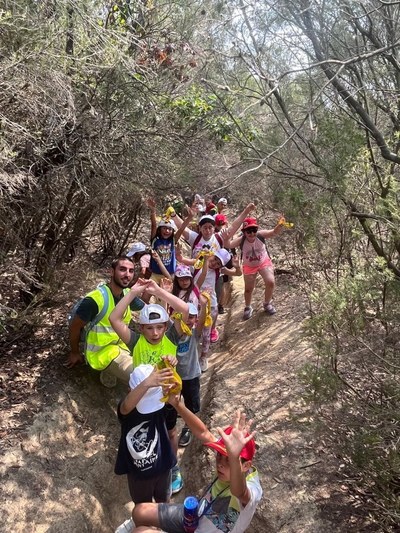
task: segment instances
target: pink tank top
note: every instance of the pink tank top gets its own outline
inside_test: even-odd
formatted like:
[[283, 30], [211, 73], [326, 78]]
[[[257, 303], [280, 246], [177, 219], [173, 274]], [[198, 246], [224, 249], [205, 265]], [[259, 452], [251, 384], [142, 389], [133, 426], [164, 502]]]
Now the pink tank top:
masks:
[[257, 267], [264, 263], [267, 258], [269, 257], [264, 243], [256, 236], [254, 243], [250, 243], [246, 238], [243, 243], [242, 254], [242, 261], [243, 266]]

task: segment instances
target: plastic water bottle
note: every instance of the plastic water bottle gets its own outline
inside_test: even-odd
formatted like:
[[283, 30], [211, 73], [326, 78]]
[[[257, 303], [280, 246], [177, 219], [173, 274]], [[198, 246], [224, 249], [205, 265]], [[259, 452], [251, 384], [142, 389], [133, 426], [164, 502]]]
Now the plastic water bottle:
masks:
[[198, 512], [198, 507], [199, 503], [196, 497], [190, 496], [185, 498], [184, 502], [183, 523], [183, 528], [186, 533], [194, 533], [198, 526], [199, 521]]

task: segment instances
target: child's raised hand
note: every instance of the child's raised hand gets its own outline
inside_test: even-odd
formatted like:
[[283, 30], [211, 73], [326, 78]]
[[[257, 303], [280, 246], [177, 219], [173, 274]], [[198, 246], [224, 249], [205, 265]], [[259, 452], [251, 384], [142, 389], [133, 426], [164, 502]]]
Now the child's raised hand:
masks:
[[256, 210], [256, 205], [254, 203], [250, 203], [246, 206], [245, 211], [246, 213], [250, 213], [251, 211]]
[[173, 383], [171, 386], [171, 384], [163, 388], [163, 392], [164, 396], [168, 395], [168, 400], [167, 400], [169, 404], [176, 408], [179, 403], [180, 399], [180, 394], [177, 394], [173, 393], [169, 394], [170, 390], [174, 387]]
[[230, 234], [229, 233], [229, 228], [223, 228], [219, 233], [225, 245], [225, 242], [229, 241]]
[[241, 261], [239, 256], [237, 255], [232, 257], [232, 264], [234, 268], [236, 268], [240, 267]]
[[165, 359], [174, 367], [176, 367], [177, 363], [178, 362], [176, 357], [173, 355], [167, 355], [162, 358]]
[[172, 292], [173, 286], [173, 282], [167, 278], [162, 278], [160, 281], [160, 287], [168, 292]]
[[147, 207], [152, 211], [154, 211], [156, 207], [156, 203], [154, 199], [150, 197], [151, 198], [147, 198], [146, 203]]
[[195, 217], [196, 213], [196, 210], [191, 207], [187, 206], [186, 209], [186, 215], [189, 220], [191, 220]]
[[132, 288], [131, 291], [133, 288], [138, 289], [138, 288], [140, 289], [140, 293], [138, 294], [143, 294], [144, 291], [147, 290], [150, 280], [146, 280], [145, 278], [138, 278], [138, 279], [135, 284]]
[[[157, 291], [159, 288], [157, 284], [154, 280], [148, 279], [150, 280], [145, 280], [146, 282], [146, 286], [145, 288], [147, 293], [151, 295], [154, 295]], [[138, 281], [140, 281], [139, 279]]]
[[247, 421], [245, 413], [241, 413], [239, 409], [235, 415], [232, 425], [232, 431], [228, 436], [219, 426], [217, 429], [219, 434], [223, 440], [229, 456], [235, 457], [239, 457], [243, 447], [255, 436], [255, 431], [250, 432], [250, 428], [253, 421], [251, 420]]
[[153, 371], [146, 379], [145, 382], [148, 387], [156, 387], [160, 386], [163, 387], [167, 385], [169, 381], [173, 378], [173, 374], [172, 370], [168, 368], [164, 368], [159, 370], [155, 364]]

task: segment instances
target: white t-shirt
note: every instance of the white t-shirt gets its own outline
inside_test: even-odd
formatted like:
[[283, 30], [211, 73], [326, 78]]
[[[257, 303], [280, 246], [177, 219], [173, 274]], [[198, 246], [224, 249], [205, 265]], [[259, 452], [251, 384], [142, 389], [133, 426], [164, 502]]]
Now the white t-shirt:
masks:
[[[261, 499], [262, 495], [262, 490], [259, 479], [257, 470], [253, 467], [246, 478], [246, 484], [250, 492], [250, 500], [244, 508], [237, 498], [231, 495], [228, 484], [226, 492], [223, 488], [224, 486], [219, 480], [208, 490], [204, 497], [206, 501], [205, 508], [207, 508], [207, 503], [211, 502], [211, 506], [200, 519], [196, 533], [243, 533], [249, 526], [254, 515], [258, 503]], [[214, 512], [213, 507], [215, 503], [216, 511]]]
[[[199, 252], [204, 249], [209, 250], [214, 252], [222, 248], [221, 246], [214, 233], [207, 242], [202, 236], [196, 244], [192, 251], [192, 258], [196, 258]], [[188, 242], [192, 248], [195, 241], [199, 234], [196, 232], [189, 229]]]
[[[208, 269], [204, 282], [201, 287], [199, 287], [200, 292], [205, 291], [203, 290], [209, 289], [211, 298], [211, 307], [215, 307], [218, 305], [215, 287], [216, 289], [217, 271], [213, 269]], [[201, 269], [194, 276], [194, 280], [197, 285], [197, 280], [201, 274]]]

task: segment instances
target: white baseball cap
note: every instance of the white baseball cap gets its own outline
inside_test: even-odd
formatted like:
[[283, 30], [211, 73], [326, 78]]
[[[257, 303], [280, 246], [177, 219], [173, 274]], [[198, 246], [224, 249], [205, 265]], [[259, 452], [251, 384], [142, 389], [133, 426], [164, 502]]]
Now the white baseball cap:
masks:
[[198, 316], [198, 309], [196, 305], [191, 302], [189, 302], [188, 307], [188, 314], [190, 315], [194, 315]]
[[223, 248], [218, 250], [213, 254], [218, 258], [219, 258], [222, 264], [222, 266], [224, 266], [228, 263], [231, 258], [231, 254], [225, 249]]
[[199, 221], [199, 226], [201, 226], [206, 223], [211, 223], [214, 227], [215, 225], [215, 220], [213, 216], [211, 215], [205, 215], [201, 217]]
[[127, 257], [131, 257], [137, 253], [143, 252], [147, 249], [146, 248], [144, 244], [140, 242], [135, 242], [129, 250], [126, 255]]
[[217, 203], [221, 203], [225, 205], [229, 204], [228, 203], [227, 199], [224, 197], [223, 197], [219, 199]]
[[162, 220], [159, 221], [157, 227], [165, 227], [170, 228], [174, 230], [175, 230], [176, 226], [176, 225], [171, 222], [173, 221], [167, 221], [162, 219]]
[[[162, 388], [159, 386], [149, 388], [138, 403], [137, 402], [136, 409], [142, 414], [146, 414], [156, 412], [164, 407], [165, 403], [161, 402], [161, 398], [163, 397]], [[132, 390], [135, 388], [153, 372], [155, 366], [148, 364], [143, 364], [136, 367], [130, 375], [129, 386]]]
[[165, 309], [161, 305], [155, 304], [146, 304], [141, 310], [139, 316], [139, 324], [144, 325], [165, 323], [169, 321], [169, 316]]

